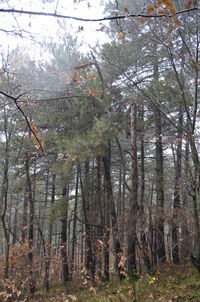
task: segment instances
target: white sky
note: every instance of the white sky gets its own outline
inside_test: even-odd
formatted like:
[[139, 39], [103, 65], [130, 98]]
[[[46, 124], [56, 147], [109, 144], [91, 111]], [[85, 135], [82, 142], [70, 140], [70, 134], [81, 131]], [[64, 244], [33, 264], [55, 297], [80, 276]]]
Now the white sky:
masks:
[[[14, 30], [20, 33], [21, 30], [25, 30], [32, 33], [37, 42], [42, 42], [44, 38], [47, 41], [59, 42], [57, 32], [59, 27], [57, 19], [52, 17], [20, 15], [4, 14], [0, 13], [0, 51], [6, 53], [8, 48], [14, 48], [18, 45], [24, 45], [28, 49], [32, 56], [41, 56], [40, 49], [37, 43], [34, 43], [27, 39], [22, 39], [12, 35], [13, 36], [5, 34], [2, 30], [6, 30], [10, 31]], [[52, 1], [52, 3], [47, 3], [43, 0], [4, 0], [0, 2], [0, 8], [11, 8], [27, 10], [50, 12], [54, 14], [55, 10], [59, 14], [88, 18], [100, 18], [103, 14], [103, 8], [100, 4], [100, 0], [89, 0], [91, 1], [84, 0], [80, 1], [66, 0]], [[84, 22], [83, 23], [71, 20], [65, 20], [65, 26], [72, 34], [77, 36], [84, 41], [85, 49], [87, 49], [87, 45], [95, 45], [97, 41], [107, 41], [106, 33], [98, 30], [102, 25], [98, 23]], [[84, 30], [78, 33], [79, 26], [83, 26]], [[23, 33], [23, 35], [28, 37], [31, 35]], [[58, 22], [63, 22], [60, 18]]]

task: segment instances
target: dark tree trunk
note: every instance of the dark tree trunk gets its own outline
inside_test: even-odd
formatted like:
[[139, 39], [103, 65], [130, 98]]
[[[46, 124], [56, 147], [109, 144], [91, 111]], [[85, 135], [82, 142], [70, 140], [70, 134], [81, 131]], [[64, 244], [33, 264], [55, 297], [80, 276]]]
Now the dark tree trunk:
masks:
[[121, 262], [122, 252], [122, 251], [119, 239], [119, 234], [118, 229], [116, 212], [113, 193], [112, 187], [111, 174], [111, 148], [110, 141], [105, 151], [105, 155], [103, 156], [104, 172], [106, 183], [106, 191], [108, 208], [110, 215], [112, 231], [114, 247], [115, 254], [116, 260], [116, 265], [119, 277], [122, 279], [124, 278], [124, 268]]
[[137, 137], [136, 122], [137, 114], [136, 103], [132, 101], [131, 106], [131, 179], [130, 202], [130, 209], [128, 223], [128, 273], [130, 277], [134, 277], [136, 273], [137, 269], [136, 260], [136, 244], [137, 240], [136, 229], [137, 220], [138, 204], [137, 198], [138, 188], [138, 179], [137, 156]]
[[104, 216], [103, 214], [104, 219], [103, 219], [104, 221], [103, 226], [104, 224], [103, 235], [103, 251], [104, 269], [104, 276], [105, 280], [109, 280], [110, 273], [109, 269], [110, 261], [110, 257], [109, 253], [110, 249], [110, 216], [108, 204], [106, 198], [106, 181], [104, 176], [104, 181], [103, 188], [104, 192], [103, 197], [103, 202]]
[[102, 260], [103, 236], [103, 232], [105, 225], [105, 220], [103, 216], [102, 194], [101, 191], [101, 158], [99, 157], [97, 157], [97, 173], [96, 178], [97, 176], [96, 201], [96, 208], [98, 211], [98, 220], [100, 223], [101, 228], [99, 228], [97, 236], [97, 254], [96, 252], [97, 258], [97, 267], [98, 275], [101, 279], [102, 277]]
[[155, 108], [154, 114], [155, 116], [155, 121], [156, 143], [156, 209], [156, 243], [156, 247], [157, 253], [158, 263], [163, 262], [165, 262], [166, 258], [165, 248], [164, 229], [164, 186], [163, 165], [163, 156], [162, 135], [162, 124], [161, 113], [159, 109]]
[[71, 273], [73, 274], [75, 266], [74, 264], [75, 256], [75, 252], [76, 238], [76, 234], [77, 214], [78, 198], [78, 189], [79, 183], [78, 185], [79, 179], [79, 170], [77, 166], [76, 186], [75, 191], [75, 196], [74, 213], [73, 227], [72, 242], [72, 247], [71, 264]]
[[32, 194], [32, 187], [30, 175], [30, 167], [29, 160], [30, 162], [29, 156], [27, 151], [26, 155], [25, 166], [26, 173], [27, 191], [27, 197], [29, 204], [29, 228], [28, 232], [29, 252], [28, 256], [29, 260], [29, 282], [30, 292], [33, 293], [35, 292], [36, 286], [36, 282], [34, 274], [33, 261], [33, 250], [34, 244], [33, 246], [34, 234], [34, 200]]
[[[45, 275], [44, 284], [47, 291], [49, 290], [49, 274], [51, 258], [51, 254], [52, 236], [53, 226], [50, 220], [49, 224], [48, 233], [48, 239], [46, 251], [45, 268]], [[56, 174], [53, 173], [52, 177], [52, 181], [51, 198], [51, 205], [53, 205], [55, 201], [55, 186]]]
[[[17, 241], [17, 239], [18, 233], [17, 235], [18, 223], [18, 204], [16, 204], [15, 207], [14, 223], [13, 230], [13, 237], [12, 242], [13, 246]], [[18, 199], [17, 197], [17, 201], [18, 203]]]
[[187, 136], [186, 139], [186, 143], [184, 157], [184, 167], [183, 186], [182, 206], [183, 217], [182, 215], [181, 235], [182, 236], [181, 245], [181, 254], [182, 258], [186, 258], [190, 257], [190, 253], [191, 253], [190, 249], [191, 245], [190, 235], [188, 227], [188, 221], [189, 203], [188, 201], [189, 197], [188, 190], [189, 164], [189, 140]]
[[173, 211], [172, 232], [172, 258], [174, 263], [179, 263], [179, 226], [180, 206], [180, 199], [182, 190], [181, 181], [181, 168], [182, 148], [182, 135], [183, 117], [183, 113], [181, 107], [179, 110], [179, 119], [178, 128], [179, 126], [177, 141], [178, 139], [177, 146], [176, 156], [175, 177], [174, 198], [173, 207]]
[[61, 220], [61, 251], [62, 271], [62, 275], [61, 277], [63, 285], [67, 285], [66, 284], [69, 280], [69, 271], [67, 253], [67, 225], [68, 207], [67, 192], [66, 185], [63, 189], [62, 194], [62, 196], [64, 204], [64, 214], [62, 219]]
[[1, 213], [1, 220], [3, 228], [5, 241], [6, 246], [5, 249], [5, 263], [4, 274], [5, 278], [8, 278], [9, 272], [9, 264], [10, 244], [10, 234], [6, 220], [6, 214], [8, 206], [8, 176], [9, 162], [8, 145], [8, 141], [6, 141], [5, 159], [4, 164], [3, 179], [1, 193], [2, 208]]
[[142, 105], [142, 108], [140, 112], [140, 119], [141, 123], [140, 132], [140, 137], [141, 143], [140, 147], [141, 165], [141, 186], [140, 205], [140, 217], [141, 233], [142, 253], [143, 260], [148, 272], [150, 273], [151, 271], [151, 263], [150, 258], [148, 254], [148, 248], [147, 235], [145, 231], [147, 227], [147, 223], [145, 217], [145, 211], [144, 207], [145, 203], [145, 159], [144, 140], [144, 135], [145, 131], [144, 126], [144, 105]]
[[[81, 172], [81, 168], [79, 166], [80, 176], [80, 182], [82, 197], [82, 203], [83, 215], [85, 226], [85, 233], [86, 253], [86, 257], [85, 264], [87, 272], [91, 274], [91, 279], [94, 284], [95, 272], [95, 256], [93, 253], [91, 237], [91, 230], [88, 219], [88, 214], [89, 206], [86, 199], [85, 193], [85, 189], [83, 183]], [[85, 165], [85, 188], [86, 186], [87, 188], [88, 184], [89, 162], [86, 162]]]
[[[27, 217], [28, 217], [28, 189], [27, 176], [26, 178], [24, 192], [24, 199], [23, 208], [22, 225], [22, 242], [24, 243], [26, 241], [27, 237], [28, 221]], [[26, 167], [26, 163], [25, 161], [25, 165]]]

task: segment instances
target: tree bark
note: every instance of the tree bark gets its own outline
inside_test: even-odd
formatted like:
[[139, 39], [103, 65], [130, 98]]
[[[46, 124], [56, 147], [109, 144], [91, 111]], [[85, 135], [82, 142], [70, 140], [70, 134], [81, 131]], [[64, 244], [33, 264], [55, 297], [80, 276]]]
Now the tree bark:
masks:
[[72, 247], [71, 264], [71, 273], [73, 274], [75, 267], [74, 263], [75, 257], [75, 253], [76, 237], [76, 230], [77, 218], [76, 220], [77, 214], [78, 199], [78, 195], [79, 177], [79, 170], [77, 165], [77, 171], [76, 182], [75, 195], [74, 212], [73, 226], [72, 243]]
[[[48, 239], [46, 251], [45, 268], [45, 275], [44, 284], [47, 291], [49, 290], [49, 274], [51, 259], [51, 254], [52, 236], [53, 226], [51, 222], [49, 222], [48, 235]], [[56, 175], [54, 172], [52, 175], [52, 180], [51, 197], [51, 205], [53, 205], [55, 201], [55, 185]]]
[[106, 148], [104, 156], [103, 155], [104, 172], [106, 183], [106, 192], [107, 198], [108, 208], [110, 215], [111, 224], [112, 232], [116, 262], [116, 266], [118, 274], [120, 279], [122, 279], [125, 277], [124, 272], [124, 268], [122, 262], [121, 263], [122, 251], [121, 246], [119, 238], [119, 234], [118, 229], [116, 212], [113, 193], [112, 187], [111, 174], [111, 145], [109, 141], [108, 144]]
[[29, 160], [30, 162], [29, 156], [27, 151], [26, 153], [25, 168], [26, 172], [27, 190], [27, 196], [29, 203], [29, 227], [28, 234], [29, 252], [28, 256], [29, 260], [29, 284], [30, 292], [33, 293], [35, 292], [36, 286], [36, 282], [34, 274], [33, 261], [33, 252], [34, 228], [34, 200], [32, 194], [32, 187], [30, 175], [30, 165]]
[[141, 185], [140, 204], [140, 223], [141, 227], [140, 231], [141, 233], [142, 253], [143, 260], [149, 274], [151, 271], [151, 263], [150, 258], [148, 254], [148, 246], [146, 230], [147, 228], [147, 223], [145, 217], [145, 207], [144, 209], [145, 201], [145, 159], [144, 140], [144, 135], [145, 131], [144, 126], [144, 104], [142, 104], [142, 107], [140, 113], [140, 119], [141, 123], [140, 132], [140, 146], [141, 166]]
[[161, 113], [159, 109], [155, 108], [154, 115], [155, 113], [155, 121], [156, 143], [156, 244], [158, 263], [163, 262], [165, 262], [166, 258], [165, 248], [164, 227], [164, 185], [163, 164], [163, 156], [162, 135], [162, 124]]
[[[88, 273], [90, 273], [92, 282], [94, 283], [95, 273], [95, 256], [93, 253], [91, 237], [91, 228], [89, 224], [88, 215], [88, 211], [89, 207], [86, 198], [85, 193], [85, 189], [83, 183], [81, 171], [81, 169], [79, 166], [80, 176], [80, 183], [82, 195], [82, 204], [83, 214], [85, 226], [85, 233], [86, 253], [86, 257], [85, 264], [87, 272]], [[89, 166], [89, 162], [86, 162], [85, 165], [85, 186], [88, 186], [88, 180]]]
[[64, 204], [64, 214], [62, 219], [61, 220], [61, 248], [60, 253], [61, 251], [62, 270], [62, 275], [61, 277], [63, 285], [67, 285], [66, 284], [69, 280], [69, 271], [67, 253], [67, 225], [68, 207], [67, 192], [66, 185], [63, 189], [62, 194], [62, 196]]
[[131, 106], [131, 130], [130, 128], [131, 134], [131, 179], [130, 202], [130, 209], [128, 223], [128, 273], [130, 277], [134, 277], [137, 271], [136, 258], [136, 243], [137, 239], [136, 230], [137, 223], [138, 205], [137, 195], [138, 193], [138, 179], [137, 156], [137, 135], [136, 122], [137, 114], [136, 103], [132, 101]]
[[183, 117], [183, 113], [181, 107], [179, 110], [179, 118], [178, 127], [179, 127], [177, 140], [177, 149], [176, 154], [177, 154], [176, 158], [175, 175], [174, 199], [173, 206], [173, 215], [172, 220], [173, 218], [172, 225], [172, 257], [173, 261], [175, 264], [179, 263], [179, 226], [180, 206], [180, 201], [182, 188], [181, 183], [181, 171], [182, 151], [182, 137]]

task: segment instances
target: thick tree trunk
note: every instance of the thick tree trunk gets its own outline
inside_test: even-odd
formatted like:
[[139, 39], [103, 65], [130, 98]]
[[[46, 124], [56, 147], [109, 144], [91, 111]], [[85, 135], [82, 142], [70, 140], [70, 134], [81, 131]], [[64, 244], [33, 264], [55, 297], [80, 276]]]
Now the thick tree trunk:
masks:
[[81, 173], [81, 169], [79, 166], [80, 172], [80, 183], [82, 195], [82, 203], [83, 215], [85, 226], [85, 231], [86, 255], [85, 264], [87, 272], [88, 273], [90, 273], [92, 282], [94, 283], [95, 273], [95, 256], [93, 252], [92, 246], [91, 233], [91, 228], [89, 224], [88, 215], [89, 206], [86, 199], [85, 192], [85, 187], [89, 186], [88, 185], [88, 184], [89, 162], [86, 162], [85, 165], [85, 185], [84, 187]]
[[136, 229], [137, 221], [138, 203], [137, 199], [138, 189], [138, 179], [137, 156], [137, 135], [136, 122], [137, 114], [136, 103], [132, 101], [131, 106], [131, 160], [131, 180], [130, 203], [130, 207], [128, 223], [128, 273], [130, 277], [134, 277], [136, 273], [137, 269], [136, 260], [136, 244], [137, 240]]
[[142, 108], [140, 112], [140, 119], [141, 123], [140, 132], [140, 146], [141, 166], [141, 185], [140, 204], [140, 219], [141, 231], [140, 229], [141, 235], [142, 251], [142, 255], [144, 263], [149, 273], [151, 272], [151, 263], [150, 258], [148, 254], [148, 248], [147, 235], [145, 231], [147, 227], [147, 223], [145, 217], [145, 207], [144, 209], [145, 201], [145, 159], [144, 140], [144, 135], [145, 131], [144, 126], [144, 105], [142, 105]]
[[115, 254], [116, 260], [116, 265], [118, 273], [120, 279], [124, 279], [124, 269], [123, 265], [121, 261], [122, 253], [121, 245], [120, 244], [118, 228], [116, 212], [113, 193], [112, 187], [111, 174], [111, 147], [110, 142], [109, 142], [105, 152], [105, 155], [103, 156], [104, 172], [106, 183], [106, 192], [107, 198], [108, 208], [110, 215], [112, 231], [114, 247]]

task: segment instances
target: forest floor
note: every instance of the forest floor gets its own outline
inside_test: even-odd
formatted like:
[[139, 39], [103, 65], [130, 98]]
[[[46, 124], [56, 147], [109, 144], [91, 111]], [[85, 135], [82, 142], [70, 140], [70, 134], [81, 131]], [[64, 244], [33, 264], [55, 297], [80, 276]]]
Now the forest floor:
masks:
[[200, 276], [195, 269], [188, 264], [184, 265], [164, 265], [153, 277], [148, 275], [142, 275], [139, 280], [135, 283], [127, 279], [121, 282], [114, 278], [110, 281], [103, 284], [101, 283], [96, 285], [95, 287], [87, 285], [81, 285], [80, 280], [79, 282], [73, 281], [68, 284], [67, 288], [57, 287], [59, 286], [53, 286], [47, 294], [42, 290], [38, 292], [34, 299], [30, 299], [27, 301], [36, 302], [48, 302], [52, 301], [59, 302], [71, 302], [75, 301], [82, 302], [134, 302], [175, 302], [179, 301], [188, 302], [200, 302]]

